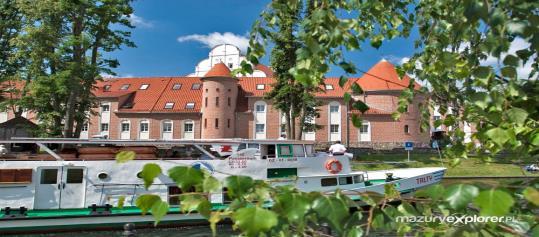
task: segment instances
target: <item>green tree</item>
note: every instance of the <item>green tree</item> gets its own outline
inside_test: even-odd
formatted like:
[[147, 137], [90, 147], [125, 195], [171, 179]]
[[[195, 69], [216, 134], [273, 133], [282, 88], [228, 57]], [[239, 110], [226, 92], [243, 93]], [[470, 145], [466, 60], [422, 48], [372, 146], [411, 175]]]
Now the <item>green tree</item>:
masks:
[[269, 18], [265, 16], [273, 16], [273, 14], [267, 13], [262, 14], [263, 21], [259, 24], [263, 24], [267, 27], [263, 38], [273, 44], [270, 60], [272, 68], [276, 80], [271, 91], [266, 94], [266, 98], [273, 102], [273, 106], [281, 111], [285, 120], [285, 125], [287, 137], [293, 139], [302, 139], [302, 135], [304, 131], [314, 131], [318, 127], [312, 122], [319, 112], [315, 109], [319, 104], [313, 94], [320, 89], [317, 85], [305, 85], [296, 81], [289, 70], [296, 66], [296, 51], [303, 46], [298, 40], [295, 32], [299, 25], [304, 14], [308, 14], [314, 6], [307, 7], [306, 12], [302, 12], [303, 6], [302, 7], [303, 0], [289, 5], [289, 1], [280, 0], [271, 2], [272, 9], [279, 8], [280, 12], [275, 12], [276, 18]]
[[19, 0], [16, 4], [24, 16], [25, 24], [24, 32], [16, 40], [19, 50], [18, 57], [28, 59], [24, 74], [31, 83], [30, 93], [22, 98], [22, 102], [28, 108], [36, 112], [44, 133], [49, 136], [78, 137], [88, 115], [90, 108], [95, 107], [95, 101], [91, 93], [96, 80], [100, 80], [100, 73], [111, 73], [110, 69], [118, 66], [118, 60], [104, 58], [104, 53], [114, 51], [125, 45], [131, 47], [135, 45], [129, 40], [130, 32], [121, 30], [121, 26], [133, 28], [127, 17], [132, 13], [131, 0], [117, 0], [55, 1], [51, 0], [37, 1], [31, 1]]

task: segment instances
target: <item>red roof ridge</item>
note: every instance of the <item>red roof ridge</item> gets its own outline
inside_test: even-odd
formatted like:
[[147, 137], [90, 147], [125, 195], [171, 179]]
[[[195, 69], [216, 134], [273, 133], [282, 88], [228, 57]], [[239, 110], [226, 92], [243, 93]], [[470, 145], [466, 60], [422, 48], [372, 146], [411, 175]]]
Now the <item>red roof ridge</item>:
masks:
[[232, 77], [230, 69], [223, 63], [222, 62], [214, 65], [204, 76], [205, 77]]
[[165, 87], [163, 87], [163, 88], [157, 99], [154, 103], [152, 107], [149, 112], [152, 113], [154, 111], [155, 107], [157, 104], [159, 100], [160, 100], [164, 93], [167, 89], [169, 85], [172, 80], [172, 77], [170, 77], [169, 76], [168, 81]]

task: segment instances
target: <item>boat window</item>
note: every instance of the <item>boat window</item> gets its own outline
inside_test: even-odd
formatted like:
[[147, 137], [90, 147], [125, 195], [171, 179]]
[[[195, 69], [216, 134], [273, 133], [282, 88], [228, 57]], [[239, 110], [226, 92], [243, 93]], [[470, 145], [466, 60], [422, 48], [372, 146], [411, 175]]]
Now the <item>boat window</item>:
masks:
[[32, 169], [0, 169], [0, 183], [31, 183], [32, 181]]
[[300, 145], [293, 145], [293, 153], [295, 157], [304, 157], [305, 155], [303, 145], [299, 144]]
[[182, 193], [180, 188], [176, 186], [169, 186], [168, 189], [168, 203], [171, 205], [178, 205], [180, 204], [179, 195]]
[[347, 176], [345, 177], [339, 177], [339, 185], [344, 185], [353, 184], [353, 181], [352, 176]]
[[355, 176], [354, 177], [354, 183], [360, 183], [364, 182], [364, 180], [363, 175], [357, 175]]
[[254, 143], [250, 143], [249, 145], [248, 143], [248, 148], [254, 148], [259, 149], [259, 144]]
[[41, 179], [40, 184], [55, 184], [57, 183], [57, 179], [58, 169], [42, 169], [41, 172]]
[[279, 157], [292, 157], [293, 155], [293, 150], [292, 145], [286, 144], [279, 144], [278, 147], [278, 153]]
[[228, 190], [225, 186], [222, 190], [223, 200], [223, 204], [228, 204], [232, 202], [233, 200], [233, 199], [229, 197], [228, 192]]
[[314, 146], [312, 145], [305, 145], [306, 156], [311, 157], [312, 155], [313, 157], [315, 153], [314, 150]]
[[297, 176], [297, 168], [271, 168], [267, 170], [267, 178], [280, 178]]
[[260, 145], [260, 153], [263, 159], [270, 158], [275, 158], [276, 156], [276, 150], [275, 145]]
[[325, 187], [326, 186], [336, 186], [337, 184], [337, 179], [335, 178], [322, 178], [321, 181], [321, 186]]
[[66, 183], [82, 183], [83, 181], [83, 169], [81, 168], [77, 169], [73, 169], [71, 168], [67, 170], [67, 176]]

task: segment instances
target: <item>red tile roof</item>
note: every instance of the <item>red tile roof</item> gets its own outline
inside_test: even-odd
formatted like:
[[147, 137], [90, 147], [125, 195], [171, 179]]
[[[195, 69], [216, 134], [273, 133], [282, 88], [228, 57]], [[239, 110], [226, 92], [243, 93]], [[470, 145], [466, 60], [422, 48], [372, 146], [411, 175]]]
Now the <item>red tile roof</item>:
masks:
[[204, 77], [233, 77], [231, 76], [231, 72], [229, 69], [223, 62], [216, 64], [206, 73]]
[[[362, 77], [357, 79], [356, 82], [361, 86], [364, 91], [385, 90], [401, 90], [407, 87], [410, 83], [410, 79], [406, 74], [401, 80], [398, 75], [395, 66], [386, 60], [382, 60], [368, 70]], [[422, 88], [418, 83], [414, 82], [414, 87], [416, 90]]]
[[273, 77], [273, 73], [272, 69], [267, 66], [262, 64], [259, 64], [254, 67], [256, 68], [254, 69], [259, 70], [265, 73], [267, 77]]
[[[175, 77], [171, 78], [166, 88], [162, 93], [159, 98], [152, 110], [152, 112], [182, 112], [186, 113], [195, 112], [200, 112], [202, 103], [202, 90], [203, 90], [200, 78], [196, 77]], [[174, 103], [173, 109], [165, 109], [165, 104], [170, 102]], [[187, 103], [194, 103], [194, 109], [187, 109], [186, 106]], [[181, 84], [181, 88], [178, 90], [173, 90], [173, 86], [176, 84]], [[199, 88], [200, 89], [192, 90], [193, 84], [201, 84]]]

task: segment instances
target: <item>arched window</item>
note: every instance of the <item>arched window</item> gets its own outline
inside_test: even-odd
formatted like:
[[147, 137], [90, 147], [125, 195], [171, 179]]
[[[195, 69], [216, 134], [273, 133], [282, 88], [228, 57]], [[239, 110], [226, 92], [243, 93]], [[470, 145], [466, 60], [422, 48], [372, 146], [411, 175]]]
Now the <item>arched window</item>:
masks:
[[143, 140], [148, 139], [149, 139], [150, 125], [150, 124], [149, 120], [145, 119], [142, 119], [139, 123], [139, 139]]
[[169, 140], [173, 139], [173, 121], [171, 120], [163, 120], [161, 124], [161, 139], [164, 140]]
[[130, 131], [131, 126], [130, 125], [130, 121], [125, 119], [121, 121], [120, 126], [120, 139], [130, 139]]
[[267, 106], [266, 102], [262, 101], [258, 101], [254, 103], [254, 138], [257, 139], [266, 139], [266, 124]]

